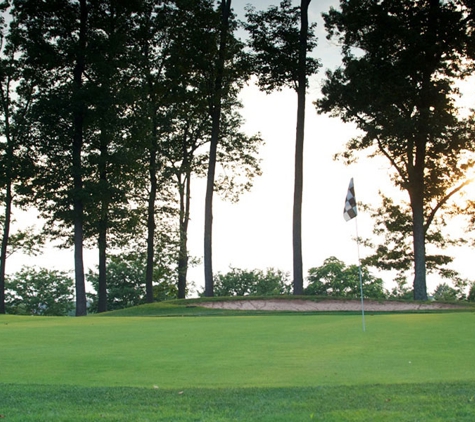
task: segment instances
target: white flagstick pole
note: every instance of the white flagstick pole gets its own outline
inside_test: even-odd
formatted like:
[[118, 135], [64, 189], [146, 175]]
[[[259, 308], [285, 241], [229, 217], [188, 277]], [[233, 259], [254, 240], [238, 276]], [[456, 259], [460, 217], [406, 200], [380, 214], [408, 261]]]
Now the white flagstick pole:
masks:
[[358, 263], [359, 275], [361, 298], [363, 328], [364, 333], [365, 331], [364, 303], [363, 294], [363, 290], [362, 275], [360, 258], [359, 245], [359, 239], [357, 221], [357, 214], [358, 216], [356, 198], [353, 178], [351, 178], [345, 202], [344, 213], [344, 220], [348, 221], [355, 218], [356, 235], [357, 249]]
[[365, 323], [364, 302], [363, 289], [362, 278], [362, 274], [360, 258], [359, 238], [358, 231], [357, 216], [355, 219], [356, 236], [357, 248], [358, 263], [359, 277], [360, 286], [361, 302], [362, 316], [362, 320], [363, 332], [365, 332]]

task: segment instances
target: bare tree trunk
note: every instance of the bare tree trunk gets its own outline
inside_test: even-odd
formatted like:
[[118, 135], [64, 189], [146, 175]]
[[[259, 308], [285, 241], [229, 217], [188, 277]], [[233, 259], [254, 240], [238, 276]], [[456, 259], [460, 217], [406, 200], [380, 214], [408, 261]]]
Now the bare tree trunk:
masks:
[[414, 165], [410, 170], [409, 174], [411, 186], [409, 190], [411, 206], [413, 217], [413, 235], [414, 269], [413, 295], [415, 300], [427, 300], [426, 265], [426, 257], [425, 240], [426, 225], [424, 219], [425, 187], [424, 171], [426, 166], [426, 153], [427, 145], [431, 140], [429, 125], [434, 87], [432, 77], [437, 71], [437, 65], [439, 61], [438, 53], [434, 50], [438, 37], [440, 0], [430, 0], [428, 11], [428, 28], [427, 35], [431, 39], [425, 52], [425, 63], [426, 67], [423, 72], [421, 92], [420, 117], [418, 121], [418, 132], [415, 138], [416, 144]]
[[423, 209], [423, 198], [418, 197], [411, 201], [411, 205], [413, 214], [413, 234], [414, 268], [414, 277], [413, 288], [414, 300], [427, 300], [426, 271], [425, 231]]
[[146, 275], [146, 302], [151, 304], [154, 300], [153, 291], [153, 283], [154, 251], [154, 242], [156, 225], [155, 220], [155, 205], [157, 190], [157, 156], [156, 135], [154, 130], [152, 145], [150, 149], [149, 164], [150, 191], [148, 201], [147, 233], [147, 252]]
[[12, 182], [13, 154], [14, 149], [13, 142], [10, 133], [10, 115], [8, 105], [9, 101], [4, 96], [2, 91], [2, 108], [4, 109], [5, 123], [5, 136], [7, 141], [5, 174], [6, 178], [5, 197], [5, 203], [4, 218], [3, 231], [0, 255], [0, 314], [6, 314], [5, 301], [5, 280], [6, 266], [7, 252], [10, 233], [12, 210], [13, 197], [12, 190]]
[[188, 171], [185, 177], [185, 185], [180, 188], [180, 238], [178, 268], [178, 298], [185, 298], [186, 296], [187, 273], [188, 267], [188, 251], [187, 246], [190, 211], [190, 200], [191, 202], [190, 191], [191, 175]]
[[86, 299], [83, 254], [83, 222], [84, 206], [82, 196], [83, 192], [82, 169], [81, 157], [83, 142], [83, 129], [85, 113], [84, 99], [79, 98], [83, 83], [83, 76], [85, 69], [85, 56], [86, 42], [87, 20], [88, 14], [87, 9], [86, 0], [80, 0], [80, 23], [79, 44], [74, 71], [74, 89], [73, 126], [72, 163], [73, 189], [74, 235], [75, 282], [76, 286], [76, 316], [85, 316], [87, 313], [87, 304]]
[[222, 98], [223, 78], [226, 53], [227, 38], [229, 29], [229, 20], [231, 12], [231, 0], [221, 0], [221, 10], [222, 16], [220, 35], [220, 42], [218, 56], [218, 60], [216, 66], [216, 76], [211, 107], [212, 129], [209, 158], [205, 204], [204, 246], [204, 252], [205, 296], [210, 297], [214, 296], [214, 287], [212, 263], [212, 233], [213, 211], [212, 213], [217, 150], [219, 140], [220, 132], [221, 104]]
[[1, 247], [0, 264], [0, 314], [5, 314], [6, 311], [5, 306], [5, 277], [6, 267], [7, 249], [8, 245], [11, 221], [12, 196], [11, 185], [11, 180], [7, 175], [7, 183], [5, 197], [5, 209], [3, 231]]
[[103, 130], [101, 133], [101, 142], [99, 168], [99, 191], [101, 194], [101, 206], [98, 227], [99, 270], [98, 291], [98, 312], [107, 312], [107, 306], [107, 238], [109, 206], [109, 195], [107, 171], [108, 154], [107, 147], [107, 135]]
[[296, 137], [295, 160], [294, 194], [293, 215], [293, 291], [294, 295], [299, 295], [303, 294], [303, 272], [302, 249], [302, 208], [303, 186], [303, 160], [304, 140], [305, 118], [306, 83], [306, 60], [307, 44], [308, 22], [308, 7], [311, 0], [301, 0], [301, 21], [299, 51], [298, 76], [298, 89], [297, 93], [298, 99], [297, 118]]

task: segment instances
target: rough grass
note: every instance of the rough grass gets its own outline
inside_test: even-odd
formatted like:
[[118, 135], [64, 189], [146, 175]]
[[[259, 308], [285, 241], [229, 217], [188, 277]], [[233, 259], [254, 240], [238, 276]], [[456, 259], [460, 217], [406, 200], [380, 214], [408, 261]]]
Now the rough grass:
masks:
[[475, 420], [475, 363], [473, 359], [475, 319], [474, 312], [459, 313], [399, 314], [367, 315], [365, 334], [361, 329], [361, 317], [357, 315], [285, 314], [258, 316], [140, 318], [102, 317], [72, 318], [0, 316], [0, 336], [3, 363], [0, 370], [0, 413], [9, 421], [88, 421], [92, 420], [129, 421], [297, 421], [308, 420], [333, 421], [415, 421]]
[[474, 398], [475, 382], [454, 383], [380, 385], [362, 386], [328, 386], [281, 388], [175, 389], [153, 389], [118, 387], [96, 387], [25, 385], [0, 384], [0, 416], [11, 422], [53, 422], [98, 421], [123, 422], [167, 421], [180, 422], [205, 421], [254, 421], [271, 422], [316, 421], [334, 422], [338, 421], [379, 422], [449, 421], [472, 422], [475, 417], [475, 407]]

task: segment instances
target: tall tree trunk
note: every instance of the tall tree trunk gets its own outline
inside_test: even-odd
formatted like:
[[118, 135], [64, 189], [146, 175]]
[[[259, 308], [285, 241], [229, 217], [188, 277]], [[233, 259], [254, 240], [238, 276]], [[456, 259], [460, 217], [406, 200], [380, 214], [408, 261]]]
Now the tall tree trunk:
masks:
[[432, 78], [437, 71], [439, 60], [438, 54], [435, 47], [438, 39], [440, 4], [440, 0], [430, 0], [428, 10], [428, 23], [427, 36], [428, 40], [425, 55], [425, 68], [423, 72], [420, 97], [420, 116], [417, 123], [418, 132], [416, 136], [415, 162], [409, 173], [411, 186], [409, 190], [413, 220], [413, 236], [414, 270], [413, 295], [415, 300], [427, 300], [426, 265], [425, 235], [426, 227], [424, 219], [425, 187], [424, 171], [426, 166], [426, 153], [427, 145], [430, 140], [430, 118], [434, 88]]
[[216, 76], [211, 107], [212, 129], [210, 144], [210, 148], [207, 179], [207, 185], [205, 201], [204, 247], [204, 253], [205, 297], [210, 297], [214, 296], [214, 287], [212, 263], [212, 234], [213, 212], [213, 200], [215, 176], [216, 167], [217, 149], [220, 133], [221, 106], [224, 69], [226, 55], [227, 39], [229, 28], [229, 21], [231, 10], [231, 0], [221, 0], [221, 18], [220, 41], [217, 63], [216, 64]]
[[106, 264], [107, 258], [107, 215], [99, 223], [98, 249], [99, 251], [99, 262], [98, 295], [98, 311], [99, 313], [107, 311], [107, 279], [106, 272], [107, 268]]
[[100, 201], [101, 205], [98, 227], [99, 268], [98, 291], [98, 311], [99, 313], [107, 311], [107, 264], [107, 238], [109, 206], [109, 190], [107, 173], [108, 151], [108, 136], [104, 128], [101, 132], [101, 139], [99, 165], [99, 191], [101, 195]]
[[9, 100], [3, 95], [3, 91], [2, 89], [1, 97], [2, 103], [2, 107], [4, 111], [5, 127], [5, 136], [7, 143], [5, 161], [6, 159], [5, 174], [6, 182], [5, 193], [5, 201], [4, 218], [3, 231], [0, 255], [0, 314], [6, 314], [5, 303], [5, 282], [6, 266], [7, 252], [10, 233], [12, 210], [13, 197], [12, 190], [12, 174], [14, 154], [13, 153], [14, 149], [13, 142], [10, 132], [10, 121]]
[[5, 279], [6, 267], [7, 249], [8, 245], [11, 221], [12, 195], [11, 182], [11, 178], [7, 176], [7, 182], [5, 196], [5, 207], [4, 220], [2, 240], [1, 246], [0, 261], [0, 314], [5, 314], [6, 311], [5, 306]]
[[85, 285], [83, 254], [83, 222], [84, 206], [82, 197], [83, 193], [82, 166], [81, 158], [83, 142], [83, 130], [85, 114], [85, 106], [84, 101], [81, 97], [81, 92], [83, 88], [83, 77], [85, 69], [85, 58], [86, 42], [87, 20], [88, 16], [86, 0], [80, 0], [80, 23], [79, 44], [73, 76], [74, 85], [73, 128], [72, 158], [73, 194], [74, 232], [74, 247], [76, 298], [76, 316], [83, 316], [87, 314], [87, 307]]
[[296, 136], [295, 159], [294, 195], [293, 212], [293, 291], [294, 295], [299, 295], [303, 294], [303, 272], [302, 249], [302, 208], [303, 186], [303, 160], [304, 140], [305, 118], [306, 82], [307, 82], [306, 73], [307, 35], [308, 31], [308, 7], [311, 0], [301, 0], [301, 21], [299, 51], [298, 76], [298, 89], [297, 94], [298, 98], [297, 117]]
[[413, 292], [414, 300], [427, 300], [426, 271], [425, 231], [423, 208], [423, 197], [418, 191], [411, 200], [411, 204], [413, 216], [413, 241], [414, 263], [414, 273]]
[[191, 171], [186, 172], [184, 186], [180, 182], [180, 230], [178, 270], [178, 298], [185, 298], [186, 296], [187, 273], [188, 267], [188, 251], [187, 246], [190, 211], [191, 191]]
[[149, 153], [149, 167], [150, 189], [148, 201], [147, 232], [147, 252], [146, 275], [146, 302], [151, 304], [154, 300], [153, 291], [153, 279], [154, 257], [155, 248], [154, 243], [156, 225], [155, 220], [155, 204], [158, 184], [157, 179], [157, 146], [155, 120], [154, 118], [154, 128], [152, 138], [152, 144]]

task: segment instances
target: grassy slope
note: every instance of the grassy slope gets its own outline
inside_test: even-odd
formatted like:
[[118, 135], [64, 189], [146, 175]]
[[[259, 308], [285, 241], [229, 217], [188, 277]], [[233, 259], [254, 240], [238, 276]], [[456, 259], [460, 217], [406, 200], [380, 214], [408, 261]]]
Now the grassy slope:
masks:
[[367, 331], [363, 334], [359, 315], [283, 315], [235, 317], [176, 318], [45, 318], [0, 316], [0, 338], [3, 364], [0, 370], [0, 415], [11, 421], [139, 420], [162, 421], [214, 421], [223, 420], [296, 421], [307, 420], [336, 421], [475, 420], [475, 364], [473, 360], [475, 313], [406, 314], [367, 316]]

